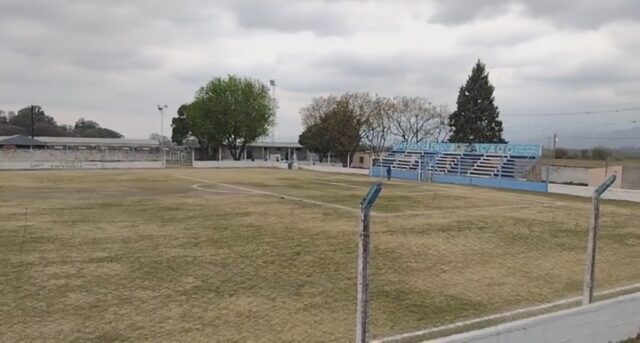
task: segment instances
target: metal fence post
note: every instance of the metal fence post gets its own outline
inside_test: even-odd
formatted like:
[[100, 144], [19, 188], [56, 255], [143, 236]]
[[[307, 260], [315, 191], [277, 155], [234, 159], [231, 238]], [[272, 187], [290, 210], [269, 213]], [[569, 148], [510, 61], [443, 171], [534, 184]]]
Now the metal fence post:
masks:
[[368, 290], [369, 286], [368, 274], [369, 264], [370, 238], [370, 212], [372, 207], [379, 195], [382, 189], [382, 183], [376, 183], [371, 187], [361, 203], [360, 222], [358, 265], [357, 298], [356, 338], [356, 343], [367, 343], [369, 303], [369, 294]]
[[582, 304], [586, 305], [591, 303], [593, 298], [595, 275], [595, 262], [597, 247], [597, 234], [599, 227], [599, 202], [601, 195], [616, 181], [616, 175], [611, 175], [593, 192], [592, 199], [592, 205], [591, 220], [589, 228], [587, 252], [586, 257], [585, 278], [584, 283]]

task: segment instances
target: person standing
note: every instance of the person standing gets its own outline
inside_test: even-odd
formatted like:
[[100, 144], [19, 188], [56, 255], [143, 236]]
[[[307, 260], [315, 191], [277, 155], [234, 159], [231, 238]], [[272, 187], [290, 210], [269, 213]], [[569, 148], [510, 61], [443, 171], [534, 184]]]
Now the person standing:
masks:
[[388, 182], [391, 178], [392, 171], [391, 166], [388, 166], [386, 171], [387, 177]]

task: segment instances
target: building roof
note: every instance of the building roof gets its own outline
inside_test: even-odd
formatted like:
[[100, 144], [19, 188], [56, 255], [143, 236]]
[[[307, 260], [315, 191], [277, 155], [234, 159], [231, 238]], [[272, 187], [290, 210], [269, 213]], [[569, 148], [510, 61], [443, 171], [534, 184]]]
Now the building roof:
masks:
[[0, 145], [4, 145], [25, 146], [44, 146], [47, 144], [39, 140], [33, 139], [27, 136], [19, 135], [15, 135], [13, 136], [0, 136]]
[[281, 148], [302, 148], [304, 147], [300, 144], [296, 142], [256, 142], [248, 144], [248, 146], [255, 147], [262, 147]]
[[43, 136], [41, 137], [35, 137], [40, 141], [44, 142], [49, 146], [128, 146], [140, 146], [157, 147], [160, 145], [158, 141], [154, 140], [142, 139], [111, 138], [76, 137], [47, 137]]

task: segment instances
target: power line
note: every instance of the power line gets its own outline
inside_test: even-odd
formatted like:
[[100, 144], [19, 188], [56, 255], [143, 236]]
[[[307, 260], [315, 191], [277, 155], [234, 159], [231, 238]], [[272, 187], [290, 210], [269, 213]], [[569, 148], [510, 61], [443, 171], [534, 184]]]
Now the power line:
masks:
[[630, 137], [610, 136], [599, 136], [595, 135], [593, 136], [560, 136], [561, 138], [576, 139], [598, 139], [619, 140], [640, 140], [640, 137], [636, 136], [637, 137]]
[[[640, 123], [640, 120], [628, 120], [626, 119], [621, 121], [609, 121], [594, 123], [589, 122], [577, 124], [573, 123], [570, 124], [570, 128], [596, 126], [600, 127], [605, 126], [610, 126], [630, 124], [636, 124]], [[504, 127], [510, 129], [517, 129], [540, 128], [544, 130], [553, 128], [557, 128], [564, 125], [559, 125], [556, 123], [548, 123], [544, 124], [539, 124], [523, 125], [517, 126], [505, 124]]]
[[586, 111], [566, 112], [555, 112], [533, 113], [519, 113], [505, 114], [505, 116], [513, 117], [524, 116], [561, 116], [584, 115], [602, 114], [609, 113], [620, 113], [633, 112], [640, 111], [640, 107], [630, 107], [628, 108], [624, 108], [604, 110], [590, 110]]

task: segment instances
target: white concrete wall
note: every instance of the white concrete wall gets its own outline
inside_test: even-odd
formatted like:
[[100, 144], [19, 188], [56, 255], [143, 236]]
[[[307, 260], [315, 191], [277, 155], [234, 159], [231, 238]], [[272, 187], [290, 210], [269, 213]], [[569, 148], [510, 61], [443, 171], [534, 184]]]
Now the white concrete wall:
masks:
[[[245, 161], [223, 160], [221, 161], [193, 161], [193, 168], [281, 168], [286, 169], [288, 167], [286, 162], [264, 161]], [[352, 174], [369, 175], [369, 169], [348, 168], [333, 166], [305, 165], [302, 163], [298, 163], [293, 166], [294, 169], [312, 170], [321, 172], [344, 173]]]
[[248, 161], [240, 160], [242, 161], [228, 160], [224, 160], [220, 161], [193, 161], [193, 168], [287, 168], [287, 162], [263, 161], [254, 161], [246, 160]]
[[[549, 193], [564, 194], [585, 197], [591, 197], [596, 187], [579, 186], [567, 185], [549, 184]], [[609, 188], [602, 196], [603, 199], [619, 200], [623, 200], [635, 202], [640, 202], [640, 190], [635, 190], [619, 189]]]
[[142, 150], [138, 151], [116, 150], [68, 150], [46, 149], [36, 149], [32, 150], [20, 149], [14, 149], [10, 150], [0, 149], [0, 162], [104, 162], [110, 161], [117, 162], [158, 161], [162, 160], [162, 152], [159, 150]]
[[163, 168], [163, 164], [162, 161], [147, 161], [125, 162], [79, 162], [60, 161], [56, 162], [0, 162], [0, 170], [38, 170], [61, 169], [154, 169]]
[[304, 166], [300, 164], [299, 169], [310, 170], [324, 172], [343, 173], [352, 174], [369, 175], [369, 170], [367, 169], [352, 168], [336, 167], [312, 165]]
[[619, 342], [634, 337], [640, 333], [640, 292], [629, 295], [594, 303], [589, 305], [513, 322], [429, 341], [433, 343], [488, 343], [548, 342], [581, 343], [585, 342], [596, 343]]
[[[557, 183], [568, 183], [583, 184], [587, 185], [589, 183], [590, 169], [581, 167], [574, 167], [552, 166], [549, 170], [549, 176], [550, 182]], [[548, 166], [542, 166], [541, 176], [543, 181], [546, 181], [547, 170]]]

